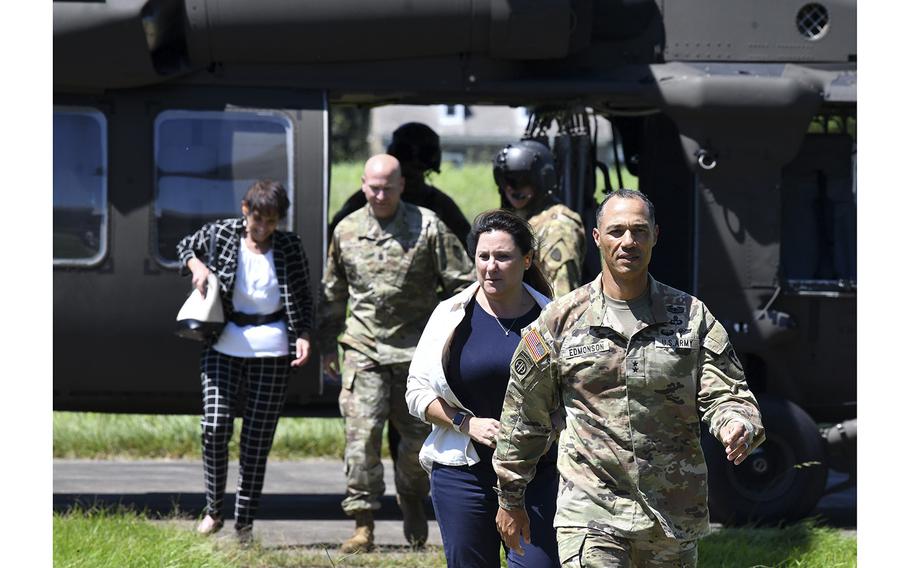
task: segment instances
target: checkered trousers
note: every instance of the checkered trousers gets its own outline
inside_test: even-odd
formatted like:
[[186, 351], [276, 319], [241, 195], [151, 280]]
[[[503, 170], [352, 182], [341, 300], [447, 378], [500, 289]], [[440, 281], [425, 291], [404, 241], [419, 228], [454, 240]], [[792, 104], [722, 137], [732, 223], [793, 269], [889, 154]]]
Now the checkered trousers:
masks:
[[286, 396], [290, 360], [290, 356], [253, 358], [243, 358], [226, 355], [208, 347], [203, 350], [201, 360], [201, 374], [204, 410], [202, 420], [202, 446], [207, 514], [221, 518], [228, 468], [228, 447], [232, 434], [236, 406], [241, 396], [245, 397], [240, 443], [239, 475], [235, 506], [235, 521], [237, 529], [252, 526], [263, 485], [267, 459]]

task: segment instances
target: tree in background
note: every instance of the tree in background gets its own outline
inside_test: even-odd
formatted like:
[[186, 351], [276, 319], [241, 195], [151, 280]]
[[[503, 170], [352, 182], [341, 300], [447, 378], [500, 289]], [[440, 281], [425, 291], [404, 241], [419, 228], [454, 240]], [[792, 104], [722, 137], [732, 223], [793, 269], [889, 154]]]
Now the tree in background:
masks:
[[361, 162], [369, 158], [369, 145], [367, 139], [370, 127], [370, 109], [352, 106], [336, 106], [331, 109], [331, 130], [332, 158], [334, 162], [350, 161]]

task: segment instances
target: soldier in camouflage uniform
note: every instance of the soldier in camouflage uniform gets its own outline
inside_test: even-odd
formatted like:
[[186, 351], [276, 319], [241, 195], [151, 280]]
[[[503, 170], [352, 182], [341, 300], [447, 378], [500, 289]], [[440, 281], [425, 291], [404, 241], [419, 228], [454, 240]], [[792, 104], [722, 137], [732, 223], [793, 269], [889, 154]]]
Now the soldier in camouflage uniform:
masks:
[[745, 383], [743, 369], [724, 329], [699, 299], [658, 282], [648, 274], [648, 262], [658, 234], [652, 203], [641, 193], [623, 189], [609, 194], [599, 209], [594, 237], [602, 255], [603, 272], [595, 280], [550, 304], [524, 332], [513, 359], [493, 464], [499, 479], [500, 508], [496, 522], [507, 545], [518, 547], [518, 535], [529, 536], [523, 494], [552, 431], [550, 413], [563, 406], [567, 423], [559, 438], [558, 467], [561, 477], [555, 521], [563, 566], [696, 566], [697, 540], [708, 531], [706, 463], [700, 446], [700, 420], [726, 448], [728, 459], [738, 465], [765, 439], [757, 402]]
[[390, 155], [377, 155], [367, 161], [361, 185], [368, 204], [340, 221], [331, 238], [323, 280], [319, 333], [324, 369], [331, 375], [338, 376], [337, 335], [345, 351], [339, 403], [346, 430], [345, 467], [348, 493], [342, 504], [344, 511], [356, 519], [355, 535], [341, 546], [344, 552], [364, 551], [373, 548], [373, 511], [379, 509], [379, 498], [385, 491], [380, 451], [383, 426], [388, 418], [402, 436], [395, 468], [395, 484], [405, 521], [405, 536], [413, 545], [422, 545], [428, 536], [423, 504], [429, 490], [428, 476], [418, 462], [418, 454], [430, 427], [409, 414], [404, 398], [409, 364], [424, 326], [439, 300], [436, 289], [441, 286], [446, 297], [470, 284], [474, 279], [472, 263], [457, 238], [431, 211], [400, 201], [403, 185], [398, 161]]
[[585, 242], [584, 227], [581, 217], [574, 211], [556, 200], [552, 192], [557, 189], [557, 178], [553, 155], [545, 145], [533, 140], [523, 140], [515, 144], [506, 145], [493, 159], [494, 177], [500, 192], [502, 207], [510, 210], [527, 220], [534, 230], [539, 244], [540, 257], [545, 275], [553, 286], [555, 299], [573, 290], [581, 284], [582, 270], [585, 254]]

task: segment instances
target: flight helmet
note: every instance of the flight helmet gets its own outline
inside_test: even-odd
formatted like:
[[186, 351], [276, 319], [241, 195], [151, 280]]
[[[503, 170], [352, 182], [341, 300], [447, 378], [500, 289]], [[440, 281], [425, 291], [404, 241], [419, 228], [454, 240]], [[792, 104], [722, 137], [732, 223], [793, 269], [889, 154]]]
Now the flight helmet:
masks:
[[398, 159], [403, 168], [407, 165], [413, 165], [422, 172], [429, 170], [440, 172], [441, 156], [440, 140], [435, 131], [425, 124], [416, 122], [410, 122], [402, 125], [393, 132], [391, 141], [387, 149], [388, 153]]
[[497, 153], [493, 160], [493, 169], [494, 179], [498, 187], [502, 190], [507, 179], [512, 178], [514, 183], [530, 183], [535, 189], [538, 195], [544, 195], [557, 191], [557, 177], [554, 156], [546, 145], [535, 140], [526, 139], [514, 144], [509, 144]]

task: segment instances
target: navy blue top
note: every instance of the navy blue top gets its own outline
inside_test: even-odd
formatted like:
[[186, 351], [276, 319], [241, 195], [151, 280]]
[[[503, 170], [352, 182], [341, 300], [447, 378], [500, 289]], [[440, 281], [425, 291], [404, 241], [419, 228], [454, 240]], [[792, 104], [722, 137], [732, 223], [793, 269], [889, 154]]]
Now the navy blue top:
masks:
[[[509, 378], [509, 365], [521, 338], [521, 329], [534, 321], [542, 311], [537, 303], [525, 314], [516, 319], [500, 319], [501, 324], [510, 332], [507, 336], [494, 316], [477, 305], [476, 299], [472, 299], [465, 307], [466, 315], [453, 334], [448, 362], [445, 371], [447, 381], [458, 400], [477, 417], [500, 419], [505, 393]], [[483, 461], [491, 461], [493, 451], [491, 448], [475, 443], [474, 445]]]

